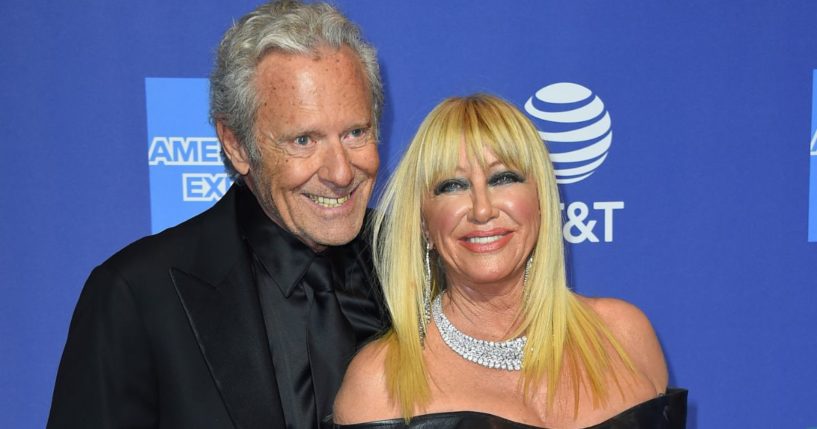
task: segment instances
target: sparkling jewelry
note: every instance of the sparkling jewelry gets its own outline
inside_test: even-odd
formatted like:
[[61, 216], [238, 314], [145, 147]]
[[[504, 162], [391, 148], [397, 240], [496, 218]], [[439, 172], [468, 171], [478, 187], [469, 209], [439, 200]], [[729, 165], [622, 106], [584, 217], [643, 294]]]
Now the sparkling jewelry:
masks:
[[441, 301], [442, 294], [439, 294], [434, 300], [431, 311], [438, 330], [444, 342], [456, 353], [467, 360], [492, 369], [502, 369], [512, 371], [519, 371], [522, 366], [523, 351], [527, 340], [527, 336], [521, 336], [515, 339], [502, 342], [497, 342], [477, 339], [463, 333], [453, 326], [443, 313]]
[[533, 259], [533, 255], [531, 254], [526, 263], [526, 264], [523, 276], [523, 287], [527, 286], [530, 271]]
[[420, 340], [421, 344], [423, 343], [426, 335], [426, 328], [431, 317], [431, 301], [430, 297], [431, 293], [431, 273], [430, 256], [431, 244], [426, 241], [424, 265], [424, 274], [422, 295], [423, 303], [422, 313], [418, 322], [419, 328]]

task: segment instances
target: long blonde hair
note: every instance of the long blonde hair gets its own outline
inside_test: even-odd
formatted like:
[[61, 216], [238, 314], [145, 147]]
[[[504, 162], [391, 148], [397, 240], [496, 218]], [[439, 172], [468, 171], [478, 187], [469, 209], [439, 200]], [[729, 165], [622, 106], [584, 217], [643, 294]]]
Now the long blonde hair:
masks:
[[[392, 327], [379, 342], [386, 346], [385, 376], [391, 399], [399, 404], [404, 417], [408, 419], [429, 401], [429, 387], [422, 355], [423, 348], [418, 322], [422, 315], [425, 240], [422, 228], [422, 201], [439, 181], [453, 173], [457, 167], [460, 147], [464, 143], [468, 157], [485, 168], [484, 152], [490, 151], [507, 167], [535, 180], [539, 201], [540, 227], [523, 299], [522, 322], [515, 336], [525, 333], [528, 339], [523, 358], [522, 379], [525, 397], [547, 379], [547, 404], [552, 406], [565, 359], [574, 389], [574, 414], [578, 408], [579, 383], [586, 378], [595, 403], [605, 402], [608, 394], [605, 381], [611, 361], [604, 344], [611, 344], [617, 355], [632, 369], [629, 358], [595, 313], [582, 304], [567, 286], [566, 279], [559, 196], [547, 150], [533, 124], [511, 104], [493, 95], [477, 94], [471, 96], [446, 99], [432, 110], [424, 120], [382, 194], [371, 226], [374, 243], [374, 265], [382, 285], [392, 320]], [[445, 278], [440, 270], [432, 270], [432, 298], [445, 289]]]

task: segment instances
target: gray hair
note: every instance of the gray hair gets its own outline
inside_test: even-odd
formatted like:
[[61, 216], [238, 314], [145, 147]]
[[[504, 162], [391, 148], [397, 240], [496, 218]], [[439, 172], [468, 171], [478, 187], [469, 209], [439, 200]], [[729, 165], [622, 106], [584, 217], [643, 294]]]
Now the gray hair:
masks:
[[[340, 48], [345, 45], [352, 49], [360, 60], [367, 78], [371, 95], [372, 127], [377, 140], [379, 136], [379, 119], [383, 103], [383, 90], [375, 49], [362, 39], [359, 28], [333, 7], [325, 3], [304, 4], [296, 0], [282, 0], [263, 4], [242, 18], [226, 32], [218, 48], [215, 67], [210, 78], [210, 120], [213, 125], [220, 121], [234, 133], [239, 143], [245, 147], [251, 163], [256, 164], [260, 161], [260, 153], [254, 140], [255, 116], [258, 106], [258, 100], [254, 79], [257, 65], [266, 54], [272, 51], [306, 55], [313, 55], [322, 47]], [[228, 171], [234, 179], [240, 177], [228, 158], [223, 157]]]

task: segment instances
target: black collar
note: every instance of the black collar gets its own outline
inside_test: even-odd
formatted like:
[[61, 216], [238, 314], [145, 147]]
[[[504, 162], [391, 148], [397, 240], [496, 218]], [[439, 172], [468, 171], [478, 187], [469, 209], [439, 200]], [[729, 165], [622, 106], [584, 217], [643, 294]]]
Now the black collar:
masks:
[[[283, 295], [289, 298], [293, 291], [298, 285], [309, 266], [317, 254], [294, 235], [271, 220], [264, 211], [251, 191], [246, 186], [242, 186], [238, 189], [237, 198], [237, 215], [243, 239], [248, 243], [252, 251], [261, 264], [280, 289]], [[350, 244], [327, 249], [336, 264], [356, 264], [355, 238]], [[343, 288], [345, 285], [335, 285]]]

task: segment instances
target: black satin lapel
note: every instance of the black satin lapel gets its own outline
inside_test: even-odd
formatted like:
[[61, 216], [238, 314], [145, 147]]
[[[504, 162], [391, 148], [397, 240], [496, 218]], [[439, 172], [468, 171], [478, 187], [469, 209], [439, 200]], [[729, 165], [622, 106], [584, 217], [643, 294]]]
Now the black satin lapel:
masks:
[[284, 422], [275, 377], [256, 291], [251, 276], [247, 270], [235, 269], [225, 282], [216, 287], [178, 269], [171, 269], [171, 275], [178, 294], [212, 376], [236, 428], [265, 428], [282, 427]]

